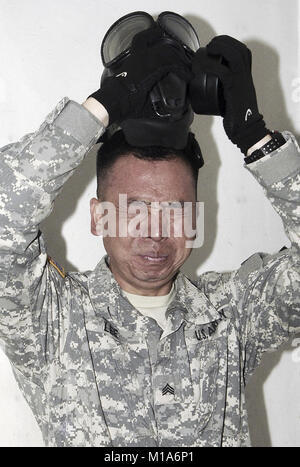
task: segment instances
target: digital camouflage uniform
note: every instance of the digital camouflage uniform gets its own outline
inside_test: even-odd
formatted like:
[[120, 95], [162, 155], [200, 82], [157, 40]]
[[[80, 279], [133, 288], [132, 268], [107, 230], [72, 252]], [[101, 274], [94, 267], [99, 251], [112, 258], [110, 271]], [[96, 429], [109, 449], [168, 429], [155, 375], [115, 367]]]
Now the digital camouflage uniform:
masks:
[[176, 295], [167, 312], [170, 330], [164, 333], [154, 320], [139, 313], [120, 292], [104, 258], [99, 262], [94, 271], [63, 273], [48, 257], [43, 237], [38, 228], [40, 222], [50, 214], [54, 200], [65, 183], [104, 130], [100, 122], [82, 106], [66, 98], [59, 103], [37, 132], [3, 148], [0, 156], [1, 190], [0, 194], [1, 258], [0, 339], [13, 368], [16, 379], [38, 422], [46, 444], [52, 446], [248, 446], [249, 438], [245, 399], [245, 384], [259, 362], [264, 351], [278, 348], [292, 333], [300, 331], [300, 259], [299, 255], [300, 211], [300, 150], [292, 134], [285, 132], [286, 144], [263, 159], [246, 166], [259, 182], [283, 222], [292, 246], [275, 254], [254, 253], [237, 271], [221, 273], [211, 271], [201, 275], [195, 284], [179, 271], [175, 281]]

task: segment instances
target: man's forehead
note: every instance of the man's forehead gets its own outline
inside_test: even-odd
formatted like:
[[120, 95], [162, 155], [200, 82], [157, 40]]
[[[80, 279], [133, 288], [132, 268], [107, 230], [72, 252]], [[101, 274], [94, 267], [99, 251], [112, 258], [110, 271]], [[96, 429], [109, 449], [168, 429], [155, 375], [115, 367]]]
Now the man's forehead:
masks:
[[156, 201], [162, 202], [163, 201], [171, 202], [178, 201], [194, 201], [196, 197], [195, 190], [195, 184], [192, 171], [189, 165], [179, 157], [163, 160], [141, 159], [131, 154], [119, 157], [107, 171], [102, 187], [103, 198], [117, 204], [119, 194], [126, 194], [128, 198], [134, 198], [138, 200], [151, 202]]

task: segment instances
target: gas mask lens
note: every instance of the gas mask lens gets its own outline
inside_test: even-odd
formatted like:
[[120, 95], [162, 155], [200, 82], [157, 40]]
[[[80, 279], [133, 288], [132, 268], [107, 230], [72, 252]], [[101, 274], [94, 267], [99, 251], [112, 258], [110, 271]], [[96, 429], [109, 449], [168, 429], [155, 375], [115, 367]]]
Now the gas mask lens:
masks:
[[107, 32], [103, 40], [101, 48], [101, 55], [103, 64], [105, 67], [109, 67], [124, 56], [128, 54], [133, 39], [136, 34], [149, 28], [155, 24], [153, 18], [145, 12], [133, 12], [121, 18], [113, 24]]
[[199, 49], [200, 45], [198, 37], [192, 25], [183, 17], [175, 13], [171, 12], [163, 12], [158, 16], [157, 22], [166, 33], [174, 39], [181, 43], [183, 47], [188, 49], [193, 52], [195, 52]]

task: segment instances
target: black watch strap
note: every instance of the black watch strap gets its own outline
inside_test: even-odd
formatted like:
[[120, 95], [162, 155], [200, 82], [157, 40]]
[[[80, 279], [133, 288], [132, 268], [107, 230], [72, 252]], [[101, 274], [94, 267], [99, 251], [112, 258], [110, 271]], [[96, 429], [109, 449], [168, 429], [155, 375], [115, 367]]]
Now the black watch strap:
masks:
[[272, 138], [272, 139], [265, 144], [265, 145], [258, 149], [254, 151], [251, 155], [244, 158], [245, 163], [248, 164], [258, 160], [274, 151], [286, 143], [286, 141], [282, 134], [277, 131], [275, 131], [270, 134]]

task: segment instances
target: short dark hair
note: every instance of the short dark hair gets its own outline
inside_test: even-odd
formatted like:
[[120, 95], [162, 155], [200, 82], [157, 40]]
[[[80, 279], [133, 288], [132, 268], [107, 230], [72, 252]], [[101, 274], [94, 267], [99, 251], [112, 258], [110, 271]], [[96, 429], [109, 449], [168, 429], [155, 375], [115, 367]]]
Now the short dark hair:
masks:
[[197, 191], [198, 174], [198, 170], [204, 163], [199, 145], [195, 138], [193, 133], [189, 132], [187, 146], [183, 149], [168, 148], [160, 146], [155, 146], [139, 147], [130, 145], [126, 140], [122, 130], [119, 130], [110, 137], [106, 139], [100, 147], [97, 153], [97, 165], [96, 169], [97, 175], [97, 197], [100, 199], [103, 195], [101, 190], [101, 186], [109, 170], [120, 157], [132, 155], [140, 159], [153, 161], [160, 160], [171, 160], [178, 157], [186, 163], [191, 169], [193, 178], [195, 182], [195, 188]]

